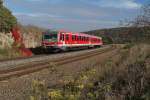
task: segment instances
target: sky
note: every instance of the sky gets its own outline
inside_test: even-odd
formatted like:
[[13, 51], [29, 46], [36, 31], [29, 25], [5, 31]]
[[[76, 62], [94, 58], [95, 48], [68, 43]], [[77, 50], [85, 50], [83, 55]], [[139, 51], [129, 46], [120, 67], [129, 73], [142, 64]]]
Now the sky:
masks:
[[63, 29], [71, 31], [77, 31], [77, 32], [93, 30], [97, 29], [108, 28], [119, 27], [119, 24], [121, 20], [125, 20], [126, 19], [131, 20], [138, 16], [141, 12], [140, 8], [145, 4], [150, 2], [150, 0], [4, 0], [4, 5], [11, 10], [13, 14], [17, 17], [18, 22], [22, 24], [27, 25], [29, 24], [50, 29], [54, 28], [57, 29]]

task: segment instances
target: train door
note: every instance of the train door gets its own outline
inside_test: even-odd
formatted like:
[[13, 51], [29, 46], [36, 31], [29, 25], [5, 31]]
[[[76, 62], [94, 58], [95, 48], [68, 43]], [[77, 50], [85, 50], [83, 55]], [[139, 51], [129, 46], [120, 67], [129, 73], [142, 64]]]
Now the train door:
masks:
[[59, 35], [59, 40], [60, 44], [65, 45], [65, 33], [64, 32], [60, 32]]

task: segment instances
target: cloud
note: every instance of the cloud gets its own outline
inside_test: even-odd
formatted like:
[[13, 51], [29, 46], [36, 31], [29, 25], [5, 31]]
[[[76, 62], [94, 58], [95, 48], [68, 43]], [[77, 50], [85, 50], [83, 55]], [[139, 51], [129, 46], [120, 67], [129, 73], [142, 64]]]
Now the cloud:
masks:
[[[105, 6], [110, 6], [114, 7], [118, 8], [116, 7], [120, 8], [133, 9], [137, 9], [141, 7], [141, 4], [135, 2], [135, 0], [116, 0], [116, 4], [113, 5], [113, 2], [112, 2], [108, 5]], [[115, 2], [115, 1], [114, 0], [114, 2]], [[112, 4], [112, 5], [111, 6], [111, 4]]]
[[[88, 0], [89, 2], [87, 3], [92, 3], [98, 6], [105, 7], [117, 8], [132, 9], [137, 9], [141, 7], [142, 6], [139, 2], [138, 4], [135, 0], [90, 0], [92, 1]], [[86, 3], [86, 0], [82, 0], [85, 1]]]
[[42, 1], [40, 0], [26, 0], [29, 1], [36, 2], [34, 1], [38, 2], [36, 1]]
[[80, 31], [96, 29], [101, 28], [113, 27], [117, 27], [120, 20], [122, 20], [126, 18], [134, 18], [138, 13], [139, 7], [142, 5], [132, 0], [5, 0], [5, 6], [9, 7], [12, 11], [15, 16], [17, 17], [18, 21], [24, 24], [32, 24], [48, 28], [52, 27], [55, 28], [63, 28], [75, 31]]
[[58, 17], [58, 18], [63, 16], [52, 15], [47, 13], [13, 13], [13, 15], [18, 16], [24, 16], [37, 17], [49, 17], [54, 18]]

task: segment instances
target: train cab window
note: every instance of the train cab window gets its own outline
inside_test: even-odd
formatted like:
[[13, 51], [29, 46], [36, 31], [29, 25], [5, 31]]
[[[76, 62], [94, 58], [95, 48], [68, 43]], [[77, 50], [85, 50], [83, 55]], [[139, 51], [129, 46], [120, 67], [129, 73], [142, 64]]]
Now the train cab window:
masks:
[[43, 36], [43, 40], [54, 42], [58, 41], [57, 40], [57, 33], [45, 33]]
[[54, 30], [48, 30], [44, 32], [43, 31], [42, 38], [44, 41], [52, 42], [56, 42], [57, 41], [57, 37], [58, 35], [57, 34], [58, 32]]

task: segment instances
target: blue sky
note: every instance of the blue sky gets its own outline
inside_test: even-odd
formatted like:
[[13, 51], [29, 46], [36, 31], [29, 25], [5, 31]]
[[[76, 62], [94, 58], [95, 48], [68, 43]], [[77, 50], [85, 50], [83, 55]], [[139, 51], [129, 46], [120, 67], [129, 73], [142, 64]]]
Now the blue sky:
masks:
[[4, 3], [5, 6], [8, 7], [17, 18], [20, 23], [27, 25], [27, 24], [31, 24], [36, 25], [42, 27], [49, 28], [63, 29], [71, 31], [85, 31], [97, 29], [106, 28], [118, 27], [119, 25], [120, 20], [128, 19], [131, 20], [137, 16], [140, 12], [140, 7], [144, 4], [149, 3], [149, 0], [5, 0]]

